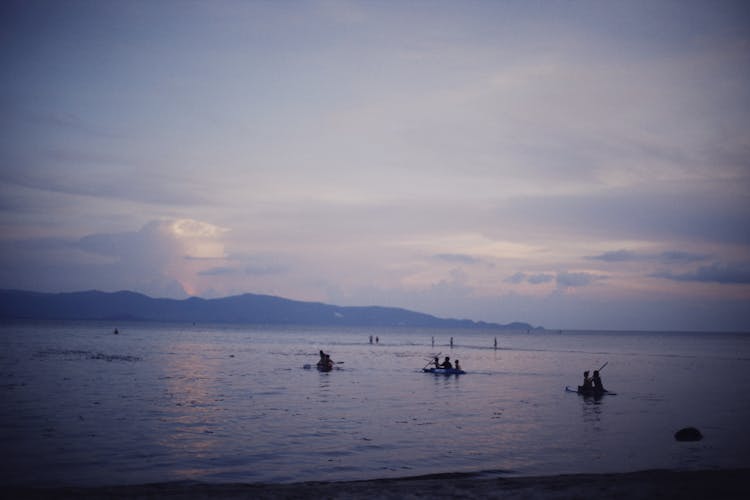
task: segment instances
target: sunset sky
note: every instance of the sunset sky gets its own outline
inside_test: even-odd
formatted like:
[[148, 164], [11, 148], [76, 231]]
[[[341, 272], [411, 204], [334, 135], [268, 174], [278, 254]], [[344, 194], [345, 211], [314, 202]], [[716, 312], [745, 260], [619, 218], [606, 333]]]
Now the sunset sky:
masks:
[[51, 292], [130, 289], [156, 297], [219, 297], [249, 292], [343, 305], [397, 306], [441, 316], [498, 322], [523, 321], [553, 329], [750, 330], [750, 3], [743, 1], [220, 1], [5, 1], [0, 3], [0, 288]]

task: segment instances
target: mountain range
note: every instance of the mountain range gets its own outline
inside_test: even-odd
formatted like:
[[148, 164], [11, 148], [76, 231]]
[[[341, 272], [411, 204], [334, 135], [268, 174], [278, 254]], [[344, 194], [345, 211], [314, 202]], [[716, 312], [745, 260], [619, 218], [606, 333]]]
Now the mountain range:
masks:
[[7, 319], [142, 321], [299, 325], [344, 326], [397, 326], [447, 328], [487, 328], [521, 330], [533, 329], [530, 324], [518, 322], [502, 324], [478, 322], [467, 319], [445, 319], [400, 308], [375, 306], [347, 307], [314, 302], [297, 301], [275, 296], [252, 294], [246, 294], [214, 299], [205, 299], [194, 297], [182, 300], [150, 297], [130, 291], [113, 292], [89, 291], [65, 293], [47, 293], [13, 290], [0, 290], [0, 318]]

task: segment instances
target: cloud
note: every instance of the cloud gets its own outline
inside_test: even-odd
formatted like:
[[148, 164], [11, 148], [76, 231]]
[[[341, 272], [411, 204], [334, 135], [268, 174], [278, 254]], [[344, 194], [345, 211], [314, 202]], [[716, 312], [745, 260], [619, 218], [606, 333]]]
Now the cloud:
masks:
[[680, 251], [667, 251], [662, 253], [658, 256], [660, 260], [665, 263], [687, 263], [706, 260], [711, 256], [703, 254]]
[[582, 272], [559, 272], [556, 277], [556, 281], [559, 288], [565, 288], [584, 287], [604, 278], [602, 276], [590, 273]]
[[199, 271], [198, 274], [201, 276], [220, 276], [235, 275], [238, 273], [237, 269], [229, 267], [214, 267], [208, 269]]
[[[150, 221], [138, 230], [112, 233], [93, 233], [77, 239], [67, 238], [42, 238], [14, 241], [4, 240], [0, 246], [4, 262], [0, 269], [0, 278], [4, 285], [19, 288], [64, 291], [86, 289], [116, 290], [129, 289], [156, 296], [179, 297], [198, 293], [199, 276], [223, 277], [229, 268], [215, 265], [225, 256], [223, 239], [226, 229], [215, 225], [190, 219], [166, 219]], [[29, 274], [26, 269], [36, 269], [35, 273]]]
[[213, 277], [230, 277], [242, 279], [243, 276], [262, 277], [267, 276], [280, 275], [286, 273], [289, 268], [277, 262], [278, 258], [265, 255], [232, 255], [223, 260], [235, 263], [237, 265], [227, 266], [218, 266], [198, 271], [198, 276]]
[[618, 250], [616, 251], [610, 251], [599, 255], [586, 257], [588, 259], [595, 260], [599, 260], [607, 262], [624, 262], [638, 260], [642, 259], [642, 256], [640, 256], [634, 252], [626, 250]]
[[515, 284], [528, 283], [532, 285], [541, 285], [547, 283], [556, 282], [558, 288], [577, 288], [587, 286], [595, 282], [606, 278], [606, 276], [591, 273], [581, 272], [572, 272], [562, 271], [555, 274], [541, 273], [535, 274], [517, 273], [505, 279], [504, 282]]
[[657, 261], [664, 263], [686, 263], [706, 260], [709, 256], [705, 254], [674, 250], [661, 252], [656, 254], [652, 253], [640, 253], [633, 251], [621, 249], [616, 251], [610, 251], [594, 256], [587, 256], [586, 259], [593, 260], [597, 260], [611, 263], [622, 262]]
[[472, 256], [464, 254], [452, 254], [445, 253], [441, 254], [432, 255], [435, 259], [451, 263], [470, 264], [476, 264], [481, 262], [480, 260]]
[[519, 272], [505, 279], [504, 281], [508, 283], [517, 284], [523, 283], [526, 279], [526, 277], [525, 273]]
[[679, 273], [674, 273], [670, 271], [663, 271], [651, 274], [652, 277], [662, 278], [675, 281], [729, 284], [750, 284], [750, 263], [739, 263], [727, 264], [716, 262], [707, 266], [702, 266], [693, 272]]
[[528, 276], [527, 280], [529, 283], [534, 285], [547, 283], [552, 281], [555, 279], [554, 275], [548, 274], [536, 274]]
[[[734, 186], [722, 183], [714, 186], [702, 186], [698, 183], [683, 186], [680, 191], [666, 192], [661, 185], [645, 186], [636, 190], [626, 188], [606, 189], [589, 189], [581, 193], [534, 195], [497, 200], [493, 209], [478, 222], [487, 222], [486, 233], [498, 238], [513, 234], [528, 241], [545, 240], [552, 238], [586, 238], [600, 240], [629, 240], [662, 242], [685, 241], [750, 245], [750, 231], [746, 231], [748, 216], [748, 206], [743, 194], [734, 188], [748, 183], [739, 182]], [[615, 254], [609, 258], [628, 257], [627, 253]]]
[[286, 268], [284, 266], [271, 264], [261, 265], [256, 264], [254, 265], [249, 265], [245, 268], [245, 272], [247, 275], [258, 276], [266, 276], [282, 274], [286, 272]]
[[202, 184], [189, 176], [172, 172], [164, 168], [156, 168], [153, 161], [134, 158], [132, 153], [124, 152], [109, 155], [90, 152], [82, 146], [78, 149], [41, 149], [31, 148], [16, 153], [15, 157], [9, 158], [6, 153], [1, 158], [7, 165], [0, 173], [0, 182], [17, 189], [22, 188], [57, 195], [155, 204], [164, 206], [207, 205], [213, 203]]
[[[653, 2], [552, 4], [542, 11], [528, 2], [419, 3], [357, 3], [326, 0], [292, 8], [283, 3], [193, 3], [165, 17], [169, 4], [49, 7], [21, 1], [4, 11], [0, 58], [8, 76], [0, 109], [0, 282], [32, 289], [129, 288], [155, 294], [260, 292], [319, 300], [331, 289], [353, 301], [353, 290], [378, 289], [391, 306], [400, 298], [439, 311], [471, 311], [491, 320], [509, 289], [539, 298], [550, 292], [570, 300], [554, 310], [535, 303], [527, 311], [580, 311], [573, 302], [604, 277], [597, 270], [605, 269], [612, 276], [591, 295], [615, 304], [630, 293], [669, 289], [700, 303], [706, 293], [746, 294], [744, 288], [691, 286], [691, 282], [742, 282], [742, 268], [710, 263], [746, 260], [750, 246], [749, 218], [747, 9], [741, 1], [724, 4]], [[682, 285], [643, 278], [653, 272]], [[466, 273], [460, 280], [445, 277], [455, 267]]]
[[518, 272], [504, 280], [505, 282], [515, 284], [519, 284], [525, 282], [533, 285], [537, 285], [552, 282], [555, 278], [555, 276], [551, 274], [546, 274], [542, 273], [538, 274], [527, 274], [522, 272]]
[[141, 261], [153, 261], [161, 264], [166, 260], [177, 258], [183, 259], [187, 258], [198, 259], [223, 258], [225, 254], [221, 238], [226, 229], [210, 224], [190, 219], [151, 221], [138, 231], [106, 234], [102, 233], [89, 235], [80, 239], [78, 245], [81, 250], [106, 256], [116, 257], [122, 260], [141, 259]]

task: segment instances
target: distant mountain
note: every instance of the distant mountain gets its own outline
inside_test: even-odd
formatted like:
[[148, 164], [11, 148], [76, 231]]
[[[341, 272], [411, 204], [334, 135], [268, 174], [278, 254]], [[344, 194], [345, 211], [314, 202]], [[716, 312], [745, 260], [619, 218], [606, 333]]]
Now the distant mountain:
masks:
[[116, 321], [129, 320], [180, 322], [261, 324], [372, 326], [398, 326], [448, 328], [495, 328], [519, 330], [532, 329], [531, 325], [516, 322], [504, 325], [461, 319], [445, 319], [399, 308], [373, 306], [363, 307], [342, 307], [320, 303], [296, 301], [274, 296], [247, 294], [216, 299], [191, 298], [182, 300], [168, 299], [156, 299], [137, 293], [126, 291], [111, 293], [92, 291], [65, 293], [43, 293], [13, 290], [0, 290], [0, 319], [106, 320]]

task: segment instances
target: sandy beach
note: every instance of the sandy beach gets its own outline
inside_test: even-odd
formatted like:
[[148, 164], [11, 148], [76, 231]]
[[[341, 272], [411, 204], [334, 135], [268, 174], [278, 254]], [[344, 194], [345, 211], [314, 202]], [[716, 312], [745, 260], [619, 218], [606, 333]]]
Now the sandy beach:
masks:
[[445, 474], [404, 478], [338, 482], [311, 482], [283, 484], [210, 484], [189, 482], [86, 488], [11, 488], [6, 490], [7, 498], [99, 498], [242, 499], [300, 499], [304, 498], [347, 499], [404, 499], [437, 498], [466, 499], [487, 498], [510, 499], [560, 499], [583, 498], [632, 499], [750, 499], [750, 483], [747, 479], [750, 469], [732, 470], [680, 471], [657, 470], [614, 474], [582, 474], [536, 477], [486, 479], [472, 474]]

